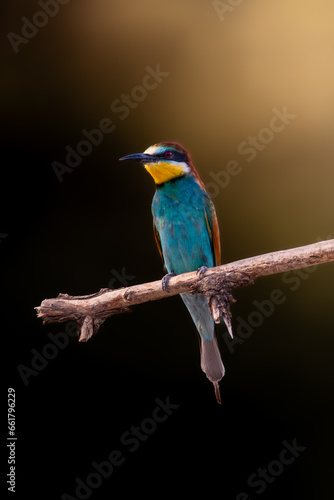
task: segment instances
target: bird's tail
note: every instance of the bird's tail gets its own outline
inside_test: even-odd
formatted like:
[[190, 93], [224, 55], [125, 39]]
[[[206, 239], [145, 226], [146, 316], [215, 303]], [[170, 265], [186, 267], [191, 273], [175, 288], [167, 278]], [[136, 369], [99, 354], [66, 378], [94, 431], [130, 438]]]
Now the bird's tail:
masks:
[[214, 322], [211, 317], [206, 298], [202, 295], [199, 294], [193, 295], [189, 293], [183, 293], [181, 296], [190, 313], [199, 333], [200, 338], [201, 362], [201, 368], [209, 380], [213, 383], [216, 397], [219, 404], [221, 401], [218, 382], [221, 380], [225, 372], [214, 330]]
[[206, 375], [208, 379], [212, 382], [214, 386], [215, 394], [217, 400], [220, 405], [221, 403], [221, 399], [220, 395], [219, 382], [222, 378], [224, 376], [225, 372], [216, 338], [213, 338], [213, 340], [203, 340], [201, 337], [201, 367], [203, 371]]

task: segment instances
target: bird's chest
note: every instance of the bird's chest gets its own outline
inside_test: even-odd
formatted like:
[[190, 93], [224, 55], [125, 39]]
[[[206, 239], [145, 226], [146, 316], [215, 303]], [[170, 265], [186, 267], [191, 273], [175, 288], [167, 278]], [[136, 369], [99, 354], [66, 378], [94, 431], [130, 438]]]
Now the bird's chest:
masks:
[[191, 230], [194, 225], [196, 226], [204, 219], [204, 213], [203, 202], [200, 198], [197, 193], [193, 193], [182, 190], [176, 192], [172, 190], [157, 192], [153, 200], [152, 207], [152, 212], [157, 229], [160, 233], [166, 231], [173, 233], [180, 237], [183, 232], [191, 233]]
[[155, 225], [159, 233], [163, 255], [167, 269], [179, 273], [196, 269], [203, 265], [212, 266], [212, 256], [210, 243], [205, 218], [205, 212], [203, 199], [197, 191], [188, 188], [177, 192], [171, 190], [160, 190], [156, 192], [152, 205], [152, 211]]

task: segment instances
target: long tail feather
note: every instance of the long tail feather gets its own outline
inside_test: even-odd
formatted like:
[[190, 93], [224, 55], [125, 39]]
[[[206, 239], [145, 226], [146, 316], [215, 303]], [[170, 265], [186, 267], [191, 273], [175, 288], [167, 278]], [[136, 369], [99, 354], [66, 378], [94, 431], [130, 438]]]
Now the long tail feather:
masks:
[[222, 378], [224, 376], [225, 372], [224, 366], [222, 362], [220, 353], [216, 338], [212, 340], [208, 340], [204, 341], [201, 338], [201, 367], [203, 371], [206, 375], [209, 380], [213, 383], [216, 397], [218, 403], [221, 404], [220, 392], [218, 383]]
[[200, 337], [201, 363], [201, 367], [203, 371], [214, 386], [216, 398], [219, 404], [221, 401], [218, 383], [224, 375], [225, 371], [222, 361], [214, 330], [214, 323], [211, 317], [206, 297], [199, 294], [194, 295], [187, 293], [183, 293], [181, 296], [186, 305], [197, 328]]

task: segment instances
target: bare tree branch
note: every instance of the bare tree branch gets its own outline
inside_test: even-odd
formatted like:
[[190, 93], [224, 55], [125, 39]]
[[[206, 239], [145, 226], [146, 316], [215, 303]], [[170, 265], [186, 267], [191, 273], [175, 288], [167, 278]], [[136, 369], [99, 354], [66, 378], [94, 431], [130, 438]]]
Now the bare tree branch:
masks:
[[264, 254], [208, 269], [202, 278], [197, 272], [187, 273], [170, 278], [168, 282], [168, 292], [162, 290], [161, 281], [152, 282], [114, 290], [102, 289], [96, 293], [84, 296], [70, 296], [66, 294], [59, 294], [57, 298], [51, 299], [45, 299], [37, 309], [37, 316], [43, 318], [43, 323], [63, 322], [74, 319], [78, 325], [79, 341], [86, 341], [96, 332], [107, 317], [120, 313], [129, 312], [129, 306], [165, 298], [185, 292], [201, 293], [207, 296], [210, 309], [212, 316], [217, 324], [223, 318], [232, 336], [230, 305], [234, 300], [231, 294], [232, 289], [252, 283], [256, 278], [330, 262], [334, 262], [334, 239], [332, 239], [301, 247]]

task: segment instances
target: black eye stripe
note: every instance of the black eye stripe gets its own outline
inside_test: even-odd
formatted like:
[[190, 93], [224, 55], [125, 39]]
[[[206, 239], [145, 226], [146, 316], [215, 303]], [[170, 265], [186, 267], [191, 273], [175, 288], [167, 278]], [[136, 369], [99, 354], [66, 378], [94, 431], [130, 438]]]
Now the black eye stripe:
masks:
[[178, 151], [172, 150], [169, 151], [173, 154], [167, 157], [166, 158], [165, 151], [159, 154], [158, 157], [164, 159], [169, 158], [173, 161], [182, 162], [187, 162], [188, 160], [187, 155], [184, 153]]

